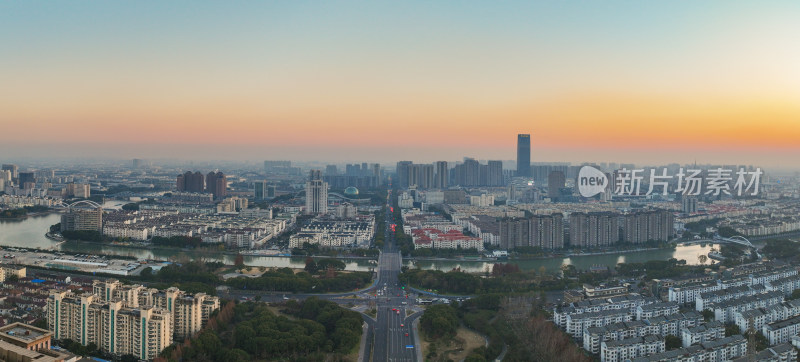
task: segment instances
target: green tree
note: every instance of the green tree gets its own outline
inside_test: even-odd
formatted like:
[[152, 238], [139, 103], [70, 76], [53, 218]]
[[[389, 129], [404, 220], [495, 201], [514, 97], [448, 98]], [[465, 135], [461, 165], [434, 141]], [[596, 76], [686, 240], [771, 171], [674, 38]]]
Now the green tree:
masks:
[[682, 346], [682, 342], [680, 338], [676, 336], [672, 335], [667, 335], [665, 338], [665, 348], [668, 350], [676, 349], [681, 347]]
[[728, 337], [734, 335], [742, 334], [741, 333], [739, 326], [735, 324], [730, 323], [726, 323], [725, 326], [725, 336]]
[[309, 257], [305, 260], [305, 266], [304, 270], [308, 272], [308, 273], [315, 274], [319, 269], [317, 264], [314, 260], [313, 258]]
[[139, 204], [137, 203], [129, 203], [122, 206], [123, 211], [124, 210], [133, 211], [138, 211], [139, 209]]

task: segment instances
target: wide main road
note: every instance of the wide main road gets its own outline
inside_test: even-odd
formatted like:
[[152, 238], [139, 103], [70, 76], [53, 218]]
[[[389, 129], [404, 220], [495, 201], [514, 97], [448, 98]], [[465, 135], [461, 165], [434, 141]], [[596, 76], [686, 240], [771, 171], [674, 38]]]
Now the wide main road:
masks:
[[408, 317], [406, 309], [409, 304], [408, 294], [399, 285], [398, 278], [402, 265], [402, 257], [396, 245], [393, 228], [393, 215], [387, 203], [385, 238], [385, 245], [378, 262], [378, 280], [376, 284], [377, 304], [377, 313], [374, 334], [372, 361], [376, 362], [381, 361], [395, 362], [400, 361], [417, 361], [416, 346], [414, 342], [414, 331], [412, 327], [413, 320], [420, 315], [418, 314]]
[[414, 345], [414, 332], [411, 326], [414, 318], [408, 318], [406, 310], [409, 302], [406, 292], [398, 284], [398, 276], [401, 264], [401, 256], [399, 252], [383, 252], [379, 259], [379, 279], [376, 292], [378, 296], [377, 311], [377, 320], [375, 324], [375, 335], [373, 355], [373, 361], [416, 361], [416, 349], [420, 347]]

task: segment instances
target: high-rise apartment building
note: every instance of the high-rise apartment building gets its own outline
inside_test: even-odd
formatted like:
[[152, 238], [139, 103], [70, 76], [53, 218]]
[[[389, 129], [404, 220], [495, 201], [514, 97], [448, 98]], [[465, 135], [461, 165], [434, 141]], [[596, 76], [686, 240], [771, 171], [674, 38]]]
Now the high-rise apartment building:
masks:
[[697, 213], [698, 209], [697, 207], [697, 203], [698, 201], [696, 197], [692, 196], [683, 196], [681, 200], [682, 206], [682, 212], [686, 214], [688, 214]]
[[202, 293], [191, 295], [173, 287], [162, 291], [137, 285], [122, 285], [118, 280], [94, 281], [92, 294], [75, 294], [71, 291], [52, 290], [47, 300], [47, 322], [56, 339], [71, 339], [85, 345], [95, 343], [101, 350], [117, 355], [131, 354], [143, 360], [153, 359], [174, 340], [182, 340], [198, 332], [214, 310], [219, 309], [219, 299]]
[[305, 209], [305, 214], [314, 215], [323, 214], [327, 214], [328, 210], [328, 184], [322, 180], [321, 170], [310, 170], [309, 177], [305, 187], [306, 196]]
[[4, 171], [8, 171], [12, 180], [16, 180], [18, 177], [18, 166], [14, 164], [3, 164], [0, 168]]
[[529, 236], [530, 234], [530, 246], [537, 247], [550, 250], [555, 249], [560, 249], [564, 247], [564, 235], [563, 214], [559, 213], [555, 213], [548, 215], [535, 215], [531, 218], [529, 223], [530, 227]]
[[619, 241], [620, 234], [619, 227], [619, 214], [608, 212], [594, 212], [584, 213], [578, 212], [571, 214], [569, 219], [570, 239], [570, 243], [572, 247], [590, 248], [613, 245]]
[[[18, 180], [17, 185], [18, 183], [19, 187], [26, 188], [33, 188], [35, 187], [36, 179], [34, 172], [19, 172], [18, 175]], [[32, 185], [34, 186], [29, 186]]]
[[397, 180], [393, 180], [393, 184], [402, 188], [406, 188], [409, 186], [408, 182], [409, 178], [408, 173], [409, 175], [409, 167], [414, 163], [411, 161], [399, 161], [396, 165]]
[[434, 184], [434, 166], [431, 164], [412, 164], [408, 166], [408, 178], [407, 183], [409, 187], [414, 186], [418, 188], [425, 189], [432, 188]]
[[102, 231], [102, 223], [103, 209], [101, 208], [90, 209], [76, 208], [72, 208], [66, 213], [61, 215], [61, 231]]
[[503, 168], [502, 161], [496, 160], [489, 160], [486, 167], [487, 173], [487, 181], [485, 186], [504, 186]]
[[529, 220], [526, 218], [506, 218], [501, 220], [500, 219], [499, 236], [501, 249], [510, 250], [522, 246], [528, 246], [530, 238], [529, 235]]
[[521, 177], [531, 177], [530, 169], [531, 161], [530, 163], [531, 149], [531, 141], [530, 134], [518, 134], [517, 143], [517, 172], [516, 176]]
[[177, 176], [176, 185], [178, 191], [186, 192], [201, 193], [205, 192], [205, 182], [203, 174], [198, 171], [193, 173], [189, 171], [185, 173]]
[[544, 249], [560, 249], [564, 247], [564, 235], [563, 214], [559, 213], [554, 213], [549, 215], [535, 215], [529, 218], [509, 218], [500, 220], [500, 247], [508, 250], [520, 247], [538, 247]]
[[254, 196], [256, 200], [264, 200], [268, 198], [269, 191], [269, 187], [267, 183], [267, 181], [255, 181], [254, 184]]
[[433, 188], [446, 189], [449, 185], [449, 172], [448, 163], [445, 161], [438, 161], [434, 163], [435, 173], [434, 183]]
[[338, 175], [338, 169], [336, 165], [326, 165], [325, 175], [328, 176], [334, 176]]
[[564, 173], [560, 171], [554, 171], [549, 174], [548, 179], [548, 197], [552, 200], [557, 200], [560, 196], [560, 190], [565, 187], [566, 183], [566, 177]]
[[206, 192], [214, 195], [214, 199], [217, 200], [223, 199], [227, 194], [227, 177], [221, 172], [214, 172], [212, 171], [206, 175]]
[[465, 158], [463, 163], [459, 164], [454, 167], [454, 184], [461, 186], [481, 186], [481, 165], [477, 160], [470, 158]]
[[674, 229], [674, 216], [671, 212], [664, 210], [653, 210], [649, 211], [641, 211], [623, 215], [623, 241], [630, 243], [637, 244], [652, 241], [668, 241], [672, 237]]
[[71, 198], [89, 198], [91, 195], [91, 187], [89, 184], [69, 183], [64, 187], [62, 194], [64, 197]]

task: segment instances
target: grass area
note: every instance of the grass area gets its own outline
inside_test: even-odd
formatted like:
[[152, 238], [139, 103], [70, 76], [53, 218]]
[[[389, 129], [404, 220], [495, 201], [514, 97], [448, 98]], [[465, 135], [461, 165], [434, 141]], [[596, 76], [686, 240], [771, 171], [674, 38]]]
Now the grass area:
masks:
[[481, 335], [473, 331], [462, 326], [458, 328], [456, 336], [448, 341], [431, 342], [422, 330], [423, 329], [419, 329], [421, 348], [425, 360], [462, 361], [469, 355], [472, 350], [484, 346], [486, 342]]
[[265, 303], [267, 304], [267, 308], [276, 315], [285, 317], [288, 319], [292, 320], [296, 320], [296, 317], [293, 316], [288, 314], [283, 313], [280, 311], [283, 306], [280, 304]]

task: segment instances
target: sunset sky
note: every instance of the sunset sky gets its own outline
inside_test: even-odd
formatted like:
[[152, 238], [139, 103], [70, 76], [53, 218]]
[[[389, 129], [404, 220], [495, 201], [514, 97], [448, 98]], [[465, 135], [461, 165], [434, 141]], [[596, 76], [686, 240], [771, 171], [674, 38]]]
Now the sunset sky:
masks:
[[453, 160], [468, 156], [484, 159], [514, 159], [516, 133], [532, 133], [534, 161], [729, 162], [800, 168], [800, 1], [458, 1], [104, 1], [0, 2], [0, 158], [98, 155], [125, 158], [283, 159], [337, 161]]

